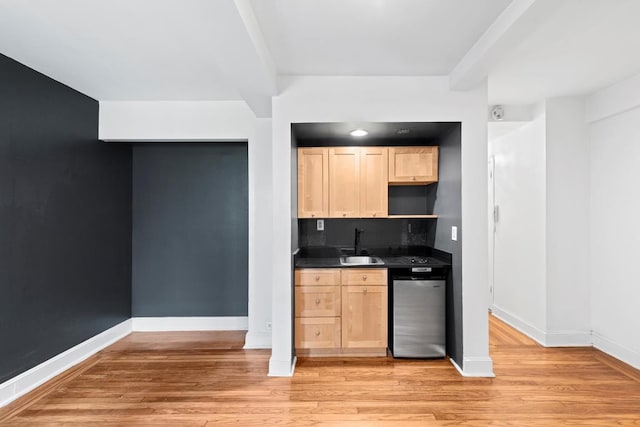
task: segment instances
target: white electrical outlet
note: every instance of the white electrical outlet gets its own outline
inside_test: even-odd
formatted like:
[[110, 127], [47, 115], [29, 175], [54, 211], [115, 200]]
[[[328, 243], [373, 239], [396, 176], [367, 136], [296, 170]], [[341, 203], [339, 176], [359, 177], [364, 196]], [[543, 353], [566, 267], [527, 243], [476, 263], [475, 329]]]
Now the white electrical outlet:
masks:
[[324, 219], [318, 219], [317, 222], [317, 231], [324, 231]]
[[451, 231], [451, 238], [453, 241], [457, 241], [457, 228], [456, 226], [452, 226]]

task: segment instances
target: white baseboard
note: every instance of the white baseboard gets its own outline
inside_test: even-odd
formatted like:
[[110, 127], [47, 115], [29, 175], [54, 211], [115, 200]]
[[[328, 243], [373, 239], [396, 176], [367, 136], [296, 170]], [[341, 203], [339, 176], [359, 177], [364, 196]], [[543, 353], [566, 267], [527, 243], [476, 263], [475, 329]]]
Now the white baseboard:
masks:
[[196, 316], [194, 317], [136, 317], [132, 318], [132, 330], [135, 332], [158, 332], [181, 331], [199, 331], [248, 330], [248, 317], [212, 317]]
[[591, 333], [587, 331], [566, 331], [548, 332], [542, 331], [513, 314], [494, 305], [492, 308], [492, 314], [498, 318], [516, 329], [534, 340], [544, 347], [579, 347], [592, 346], [592, 340]]
[[494, 305], [491, 310], [492, 314], [499, 319], [516, 329], [534, 340], [543, 346], [545, 346], [546, 338], [544, 332], [509, 312]]
[[17, 376], [8, 380], [0, 385], [0, 407], [4, 406], [67, 370], [132, 332], [131, 320], [129, 319], [63, 352]]
[[279, 377], [292, 377], [294, 373], [297, 360], [296, 355], [290, 360], [275, 360], [271, 357], [269, 363], [269, 369], [268, 376]]
[[255, 331], [249, 330], [246, 335], [244, 349], [272, 349], [272, 334], [269, 332]]
[[489, 357], [467, 357], [463, 359], [464, 370], [451, 358], [448, 359], [463, 377], [480, 377], [491, 378], [495, 377], [493, 370], [493, 360]]
[[559, 332], [549, 332], [545, 334], [545, 347], [592, 347], [592, 337], [590, 332], [574, 331], [561, 331]]
[[636, 369], [640, 369], [640, 352], [632, 350], [625, 346], [617, 343], [594, 331], [593, 330], [592, 335], [593, 346], [598, 349], [621, 361], [630, 365]]

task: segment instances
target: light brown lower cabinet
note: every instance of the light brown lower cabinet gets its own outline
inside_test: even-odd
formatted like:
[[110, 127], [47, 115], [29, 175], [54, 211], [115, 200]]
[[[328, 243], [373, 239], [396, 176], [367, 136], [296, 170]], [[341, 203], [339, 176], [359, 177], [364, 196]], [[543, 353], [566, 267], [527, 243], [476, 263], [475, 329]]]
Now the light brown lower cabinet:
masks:
[[348, 269], [296, 269], [295, 276], [295, 345], [298, 355], [320, 356], [345, 355], [386, 356], [387, 340], [387, 269]]
[[342, 348], [387, 348], [387, 286], [342, 286]]

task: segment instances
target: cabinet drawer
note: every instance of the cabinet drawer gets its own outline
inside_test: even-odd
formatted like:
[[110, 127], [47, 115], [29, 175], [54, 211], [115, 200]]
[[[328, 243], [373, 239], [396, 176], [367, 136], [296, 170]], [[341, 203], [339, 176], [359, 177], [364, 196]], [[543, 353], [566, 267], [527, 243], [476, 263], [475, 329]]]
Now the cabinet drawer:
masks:
[[300, 286], [295, 288], [295, 317], [331, 317], [340, 316], [341, 308], [341, 294], [339, 286]]
[[295, 269], [295, 285], [298, 286], [310, 285], [325, 286], [335, 286], [340, 284], [340, 269]]
[[302, 349], [339, 348], [341, 345], [341, 317], [318, 317], [316, 318], [296, 318], [295, 323], [295, 347]]
[[344, 285], [387, 285], [387, 269], [342, 269], [342, 279], [341, 283]]

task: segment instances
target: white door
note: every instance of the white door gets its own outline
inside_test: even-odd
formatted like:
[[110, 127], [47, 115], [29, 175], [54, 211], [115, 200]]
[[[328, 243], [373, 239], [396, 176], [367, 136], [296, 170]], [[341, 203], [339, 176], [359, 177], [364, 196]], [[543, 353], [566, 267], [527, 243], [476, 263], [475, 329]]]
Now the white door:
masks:
[[495, 234], [498, 209], [495, 203], [495, 160], [493, 156], [490, 156], [488, 163], [488, 216], [488, 234], [489, 232], [488, 241], [489, 276], [488, 280], [489, 288], [489, 310], [491, 311], [494, 301], [494, 270], [495, 264], [494, 260], [495, 246]]

